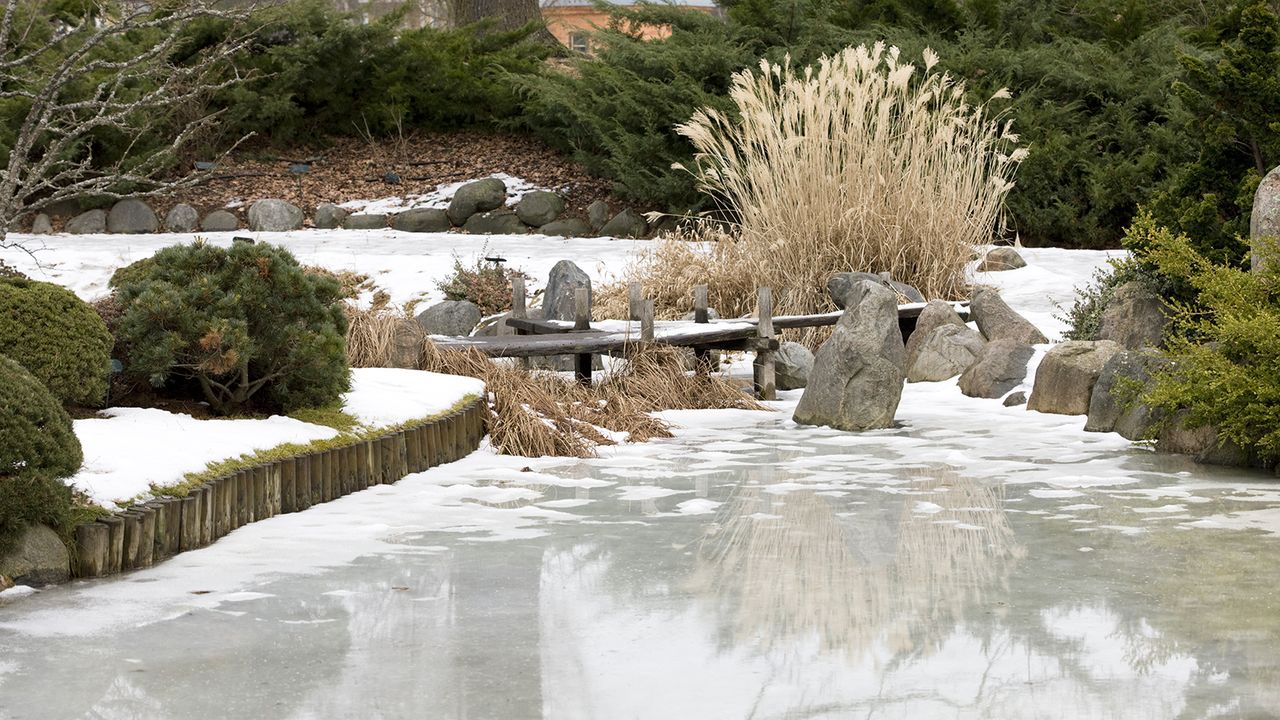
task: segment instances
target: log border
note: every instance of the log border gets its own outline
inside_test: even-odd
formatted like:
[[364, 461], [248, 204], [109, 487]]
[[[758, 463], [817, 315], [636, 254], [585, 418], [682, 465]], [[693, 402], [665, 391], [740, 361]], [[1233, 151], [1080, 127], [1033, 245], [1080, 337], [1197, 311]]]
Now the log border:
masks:
[[185, 497], [154, 498], [77, 527], [73, 578], [97, 578], [151, 566], [182, 552], [204, 547], [244, 525], [280, 514], [303, 511], [310, 507], [379, 484], [396, 482], [405, 476], [460, 459], [480, 447], [488, 417], [487, 399], [480, 395], [461, 407], [427, 421], [322, 450], [312, 451], [237, 470], [212, 479], [192, 489]]

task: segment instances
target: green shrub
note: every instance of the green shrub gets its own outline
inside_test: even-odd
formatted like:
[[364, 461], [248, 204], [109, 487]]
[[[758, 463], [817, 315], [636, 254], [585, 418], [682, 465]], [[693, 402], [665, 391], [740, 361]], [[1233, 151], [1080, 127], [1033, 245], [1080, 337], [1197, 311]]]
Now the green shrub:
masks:
[[228, 249], [199, 243], [168, 247], [155, 254], [152, 267], [142, 278], [122, 285], [118, 291], [123, 310], [117, 334], [132, 349], [126, 371], [146, 377], [153, 386], [191, 395], [208, 402], [214, 413], [226, 414], [255, 409], [277, 412], [331, 404], [350, 386], [345, 350], [346, 321], [342, 307], [339, 283], [331, 278], [306, 273], [287, 250], [265, 244], [235, 243]]
[[512, 305], [512, 277], [520, 272], [516, 270], [503, 269], [500, 264], [487, 261], [478, 256], [472, 267], [463, 266], [462, 261], [455, 257], [453, 272], [437, 284], [448, 300], [466, 300], [476, 304], [484, 315], [492, 315], [510, 310]]
[[72, 490], [61, 481], [40, 475], [0, 476], [0, 557], [11, 549], [29, 524], [44, 524], [67, 535], [73, 523], [72, 516]]
[[1166, 233], [1154, 240], [1147, 255], [1165, 276], [1184, 278], [1196, 291], [1195, 303], [1175, 303], [1174, 325], [1176, 331], [1167, 341], [1168, 356], [1172, 361], [1158, 371], [1144, 399], [1153, 406], [1171, 412], [1186, 409], [1188, 426], [1217, 426], [1220, 436], [1245, 448], [1254, 448], [1265, 462], [1280, 460], [1280, 254], [1273, 252], [1263, 271], [1249, 272], [1230, 265], [1213, 263], [1195, 250], [1187, 236]]
[[57, 478], [69, 476], [78, 470], [83, 459], [80, 444], [73, 432], [71, 419], [56, 399], [36, 377], [12, 359], [0, 354], [0, 477], [34, 473]]
[[0, 347], [41, 381], [61, 403], [91, 407], [101, 406], [105, 402], [113, 339], [102, 320], [92, 308], [68, 290], [53, 284], [17, 278], [0, 278]]

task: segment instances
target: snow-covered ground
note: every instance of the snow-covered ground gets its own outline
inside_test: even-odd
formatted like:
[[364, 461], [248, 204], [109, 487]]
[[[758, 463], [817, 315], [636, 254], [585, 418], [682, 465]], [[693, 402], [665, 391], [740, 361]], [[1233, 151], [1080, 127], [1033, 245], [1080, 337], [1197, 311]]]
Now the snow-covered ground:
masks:
[[[103, 417], [74, 420], [74, 428], [84, 450], [84, 465], [67, 482], [104, 507], [115, 508], [148, 493], [152, 484], [162, 487], [180, 482], [186, 473], [199, 472], [209, 464], [289, 443], [303, 444], [339, 435], [334, 429], [278, 415], [266, 419], [198, 420], [189, 415], [145, 408], [109, 408], [102, 413]], [[353, 369], [351, 391], [342, 396], [343, 410], [370, 428], [390, 426], [442, 413], [467, 397], [483, 394], [484, 383], [474, 378], [397, 369]]]
[[[353, 213], [381, 213], [390, 214], [416, 208], [447, 208], [454, 195], [460, 187], [475, 180], [467, 180], [453, 183], [439, 185], [433, 192], [417, 195], [393, 196], [384, 198], [355, 200], [342, 203], [342, 207]], [[503, 173], [497, 173], [489, 176], [503, 181], [507, 190], [507, 206], [514, 206], [526, 193], [537, 190], [549, 190], [523, 179]]]

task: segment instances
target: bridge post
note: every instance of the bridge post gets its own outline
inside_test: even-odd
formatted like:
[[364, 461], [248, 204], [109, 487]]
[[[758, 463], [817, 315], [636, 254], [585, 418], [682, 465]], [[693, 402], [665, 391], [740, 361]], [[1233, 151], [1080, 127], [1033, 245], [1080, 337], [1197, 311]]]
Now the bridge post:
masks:
[[629, 282], [628, 289], [629, 311], [629, 321], [637, 321], [641, 319], [641, 313], [643, 300], [641, 282]]
[[[589, 290], [586, 286], [575, 288], [575, 318], [574, 331], [585, 331], [590, 329], [591, 307], [591, 300]], [[575, 378], [583, 384], [590, 385], [592, 381], [592, 355], [588, 353], [580, 353], [575, 356]]]
[[641, 334], [641, 341], [645, 343], [652, 343], [655, 337], [654, 324], [654, 317], [655, 313], [654, 302], [651, 298], [643, 301], [640, 308]]
[[[757, 398], [763, 400], [776, 400], [775, 361], [774, 353], [768, 342], [759, 342], [753, 366], [753, 384]], [[757, 294], [758, 309], [757, 340], [769, 341], [774, 339], [773, 316], [773, 299], [771, 287], [760, 287]]]
[[[700, 324], [709, 323], [708, 291], [708, 286], [704, 284], [694, 286], [694, 322]], [[700, 375], [709, 374], [711, 369], [711, 352], [706, 348], [695, 348], [695, 372]]]

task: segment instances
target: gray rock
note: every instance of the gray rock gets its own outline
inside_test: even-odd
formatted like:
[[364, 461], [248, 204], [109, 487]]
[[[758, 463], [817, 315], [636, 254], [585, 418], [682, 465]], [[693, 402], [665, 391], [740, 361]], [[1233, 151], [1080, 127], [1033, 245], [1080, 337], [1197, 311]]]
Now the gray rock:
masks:
[[620, 212], [602, 226], [598, 231], [601, 236], [621, 238], [634, 238], [643, 237], [648, 231], [647, 221], [633, 210], [628, 208]]
[[430, 335], [468, 336], [479, 322], [482, 314], [478, 306], [468, 300], [445, 300], [429, 307], [417, 315], [416, 320]]
[[929, 302], [918, 317], [914, 329], [906, 341], [906, 365], [909, 369], [914, 363], [920, 347], [931, 332], [942, 325], [966, 326], [964, 322], [949, 303], [939, 300]]
[[1218, 430], [1211, 426], [1187, 426], [1187, 411], [1179, 411], [1162, 424], [1156, 440], [1156, 448], [1157, 452], [1193, 455], [1208, 454], [1217, 444]]
[[45, 207], [45, 212], [52, 217], [67, 219], [75, 216], [81, 213], [82, 211], [79, 199], [75, 198], [66, 198], [55, 202]]
[[807, 386], [814, 363], [814, 354], [805, 346], [796, 342], [783, 342], [775, 354], [775, 381], [777, 390], [787, 390], [800, 389]]
[[1140, 401], [1139, 396], [1149, 382], [1153, 370], [1166, 361], [1153, 353], [1128, 351], [1115, 353], [1103, 367], [1091, 394], [1085, 430], [1093, 432], [1107, 432], [1114, 431], [1131, 440], [1145, 439], [1150, 428], [1159, 417], [1151, 408]]
[[1027, 404], [1027, 397], [1025, 391], [1018, 391], [1011, 393], [1004, 398], [1003, 405], [1006, 407], [1015, 407]]
[[255, 202], [248, 211], [248, 224], [250, 230], [260, 232], [282, 232], [300, 229], [303, 223], [303, 211], [291, 203], [277, 199], [262, 199]]
[[1117, 288], [1102, 315], [1099, 339], [1115, 341], [1126, 349], [1135, 350], [1147, 347], [1160, 347], [1168, 318], [1165, 306], [1160, 297], [1139, 282], [1131, 281]]
[[[1254, 245], [1251, 257], [1251, 266], [1255, 271], [1260, 269], [1263, 264], [1264, 255], [1274, 256], [1280, 249], [1278, 242], [1280, 238], [1280, 166], [1269, 171], [1261, 181], [1255, 193], [1250, 223], [1250, 238]], [[1265, 244], [1268, 249], [1261, 248]]]
[[872, 273], [857, 271], [838, 273], [830, 277], [827, 284], [828, 293], [833, 302], [838, 308], [843, 309], [847, 306], [846, 297], [854, 288], [857, 283], [864, 280], [882, 285], [894, 291], [898, 298], [907, 302], [925, 302], [924, 296], [915, 288], [907, 284], [893, 280], [887, 273], [877, 275]]
[[1005, 271], [1025, 267], [1027, 263], [1013, 247], [996, 247], [988, 252], [978, 267], [976, 271], [984, 272]]
[[960, 375], [959, 386], [962, 393], [970, 397], [989, 398], [1001, 398], [1022, 383], [1026, 376], [1027, 366], [1035, 351], [1031, 345], [1010, 339], [1002, 339], [988, 342], [973, 364]]
[[64, 582], [70, 578], [70, 559], [67, 549], [56, 532], [44, 525], [34, 524], [25, 529], [10, 553], [0, 558], [0, 575], [7, 576], [17, 583], [34, 586]]
[[1040, 344], [1048, 342], [1047, 338], [1031, 323], [1008, 306], [995, 290], [983, 287], [975, 291], [970, 303], [971, 316], [986, 339], [990, 341], [1007, 339], [1026, 344]]
[[239, 221], [235, 214], [226, 210], [216, 210], [206, 215], [201, 224], [201, 230], [208, 232], [224, 232], [239, 230]]
[[520, 220], [526, 224], [535, 227], [540, 227], [555, 220], [564, 210], [565, 206], [564, 202], [556, 193], [548, 191], [531, 191], [523, 195], [516, 206], [515, 211]]
[[807, 386], [794, 414], [796, 423], [810, 425], [825, 425], [845, 430], [861, 430], [892, 427], [903, 388], [905, 349], [898, 326], [897, 299], [894, 293], [881, 285], [869, 281], [860, 283], [844, 297], [850, 305], [837, 324], [832, 335], [817, 351]]
[[1088, 413], [1094, 386], [1107, 362], [1116, 354], [1124, 350], [1116, 342], [1105, 341], [1068, 341], [1053, 347], [1045, 356], [1037, 368], [1032, 392], [1028, 404], [1028, 409], [1046, 413], [1072, 415], [1083, 415]]
[[908, 367], [907, 382], [934, 382], [946, 380], [961, 374], [976, 361], [985, 344], [979, 332], [966, 326], [947, 323], [933, 329], [919, 347], [916, 357]]
[[313, 218], [313, 224], [316, 229], [335, 229], [342, 228], [350, 214], [347, 210], [333, 203], [327, 202], [318, 205], [315, 210]]
[[80, 213], [67, 222], [64, 229], [68, 234], [98, 234], [107, 232], [107, 212], [100, 209], [94, 209]]
[[583, 220], [576, 218], [565, 218], [554, 220], [538, 228], [540, 234], [551, 236], [574, 237], [584, 237], [589, 235], [592, 231], [591, 227]]
[[387, 214], [373, 213], [350, 214], [345, 221], [344, 228], [350, 230], [371, 230], [386, 229], [388, 225], [388, 218]]
[[457, 226], [462, 226], [473, 214], [494, 210], [504, 205], [507, 197], [505, 182], [496, 178], [486, 178], [465, 184], [457, 190], [448, 207], [447, 214], [452, 223]]
[[139, 234], [156, 232], [159, 228], [159, 221], [154, 211], [147, 203], [135, 198], [126, 198], [115, 203], [108, 214], [107, 221], [107, 231], [116, 234]]
[[587, 207], [588, 221], [592, 231], [599, 231], [608, 221], [612, 214], [611, 209], [608, 204], [601, 200], [596, 200]]
[[497, 336], [512, 336], [516, 334], [515, 329], [506, 323], [507, 318], [511, 317], [511, 312], [506, 312], [481, 319], [473, 333], [476, 336], [488, 337]]
[[166, 232], [181, 233], [194, 232], [199, 226], [199, 212], [189, 204], [181, 203], [176, 205], [167, 213], [164, 223]]
[[452, 229], [452, 224], [445, 210], [433, 208], [415, 208], [398, 213], [392, 216], [391, 222], [394, 229], [405, 232], [428, 232], [432, 233], [447, 232]]
[[550, 320], [573, 320], [575, 315], [575, 296], [577, 287], [587, 287], [589, 300], [592, 286], [590, 278], [581, 268], [568, 259], [557, 262], [549, 274], [542, 301], [543, 319]]
[[31, 234], [49, 234], [53, 232], [53, 226], [49, 214], [41, 213], [36, 215], [32, 223], [31, 230]]
[[472, 234], [498, 235], [524, 234], [528, 232], [528, 227], [521, 222], [514, 212], [507, 210], [499, 210], [497, 211], [476, 213], [469, 217], [463, 226], [464, 230]]

